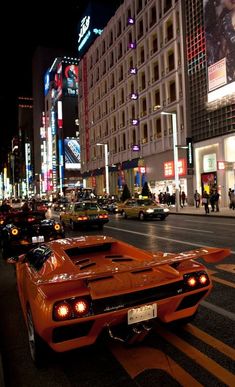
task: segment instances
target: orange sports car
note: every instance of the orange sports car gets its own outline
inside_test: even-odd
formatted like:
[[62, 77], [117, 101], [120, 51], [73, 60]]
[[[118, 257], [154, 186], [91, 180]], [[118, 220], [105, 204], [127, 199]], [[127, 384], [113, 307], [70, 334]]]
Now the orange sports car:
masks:
[[230, 249], [212, 248], [202, 248], [181, 253], [148, 252], [107, 236], [83, 236], [57, 240], [36, 246], [26, 254], [8, 259], [8, 263], [15, 263], [18, 289], [23, 312], [27, 327], [31, 354], [34, 361], [39, 364], [43, 357], [43, 351], [46, 342], [53, 350], [60, 352], [92, 344], [103, 330], [107, 329], [111, 337], [117, 337], [130, 343], [140, 339], [150, 330], [156, 319], [166, 323], [176, 321], [185, 322], [194, 317], [201, 300], [209, 294], [212, 284], [205, 267], [194, 259], [201, 258], [208, 262], [218, 262], [230, 254]]

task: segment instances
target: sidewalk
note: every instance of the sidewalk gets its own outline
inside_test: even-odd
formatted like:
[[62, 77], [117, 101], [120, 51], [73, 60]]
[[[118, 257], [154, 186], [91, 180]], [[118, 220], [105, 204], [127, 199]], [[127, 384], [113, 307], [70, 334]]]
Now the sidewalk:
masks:
[[168, 209], [170, 209], [170, 213], [177, 215], [185, 215], [213, 217], [226, 218], [231, 218], [235, 219], [235, 210], [229, 209], [228, 207], [220, 208], [220, 212], [211, 212], [211, 208], [209, 206], [210, 210], [210, 213], [206, 215], [205, 213], [204, 206], [202, 206], [198, 208], [191, 206], [186, 206], [182, 208], [180, 207], [178, 212], [176, 212], [176, 210], [174, 206], [172, 206]]

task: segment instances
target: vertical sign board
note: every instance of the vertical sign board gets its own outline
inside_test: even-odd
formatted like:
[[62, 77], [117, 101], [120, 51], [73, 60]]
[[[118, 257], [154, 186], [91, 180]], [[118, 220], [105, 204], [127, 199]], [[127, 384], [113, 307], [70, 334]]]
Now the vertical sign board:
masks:
[[84, 56], [83, 61], [83, 85], [84, 99], [84, 103], [85, 123], [85, 136], [86, 156], [86, 162], [89, 162], [90, 158], [90, 147], [89, 128], [89, 119], [88, 100], [88, 91], [87, 72], [87, 58], [88, 57]]
[[193, 148], [192, 139], [191, 137], [187, 137], [186, 139], [187, 145], [187, 174], [189, 175], [193, 175], [194, 173], [194, 161]]

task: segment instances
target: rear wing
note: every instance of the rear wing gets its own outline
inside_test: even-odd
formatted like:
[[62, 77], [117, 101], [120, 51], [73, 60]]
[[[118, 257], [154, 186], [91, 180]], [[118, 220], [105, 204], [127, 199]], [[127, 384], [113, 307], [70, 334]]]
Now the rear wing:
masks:
[[156, 267], [169, 265], [175, 267], [182, 262], [189, 260], [193, 260], [201, 258], [205, 260], [206, 262], [211, 263], [219, 262], [231, 254], [231, 249], [215, 248], [207, 248], [202, 248], [176, 254], [172, 253], [157, 252], [152, 254], [153, 259], [148, 261], [140, 262], [136, 263], [136, 260], [133, 265], [129, 264], [127, 268], [118, 269], [115, 266], [109, 270], [103, 271], [97, 271], [96, 266], [97, 265], [93, 265], [88, 269], [81, 272], [73, 273], [64, 273], [57, 274], [45, 280], [38, 280], [36, 284], [46, 284], [80, 280], [87, 280], [89, 281], [112, 277], [112, 276], [120, 274], [129, 272], [136, 273], [141, 271], [150, 270]]

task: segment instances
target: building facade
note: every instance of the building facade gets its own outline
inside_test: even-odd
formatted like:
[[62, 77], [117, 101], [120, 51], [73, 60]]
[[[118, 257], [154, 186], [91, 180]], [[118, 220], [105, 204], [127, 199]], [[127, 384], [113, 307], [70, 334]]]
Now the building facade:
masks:
[[[161, 112], [177, 113], [177, 141], [180, 146], [186, 145], [187, 129], [185, 83], [184, 39], [182, 5], [181, 1], [171, 0], [160, 1], [154, 0], [125, 0], [99, 36], [79, 62], [79, 110], [81, 149], [81, 168], [87, 186], [95, 188], [98, 194], [105, 192], [104, 166], [105, 161], [104, 147], [96, 144], [108, 144], [110, 194], [119, 194], [125, 182], [132, 192], [140, 192], [145, 181], [149, 182], [152, 192], [157, 194], [167, 191], [171, 193], [175, 191], [173, 150], [172, 117]], [[179, 147], [179, 170], [181, 190], [188, 192], [188, 180], [193, 181], [187, 174], [186, 150]]]
[[194, 144], [194, 188], [201, 193], [205, 190], [209, 193], [214, 189], [218, 189], [221, 196], [221, 205], [227, 205], [229, 201], [228, 190], [235, 188], [235, 70], [235, 31], [232, 25], [232, 18], [235, 6], [232, 1], [220, 2], [197, 0], [183, 1], [183, 7], [185, 11], [186, 40], [189, 100], [189, 110], [190, 114], [188, 128]]

